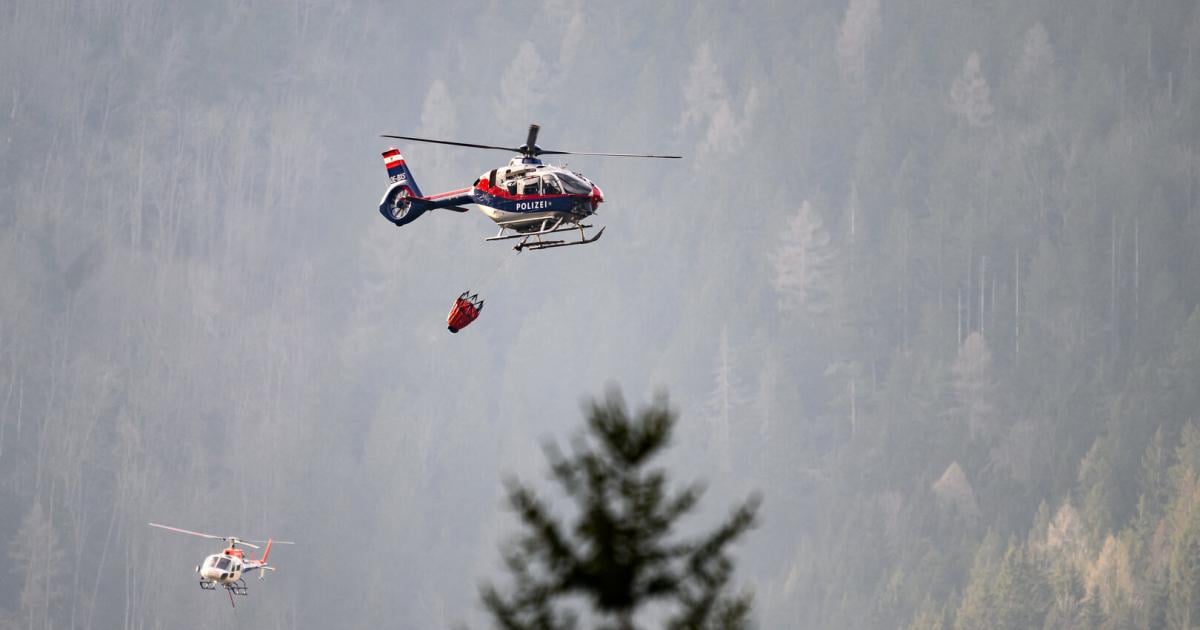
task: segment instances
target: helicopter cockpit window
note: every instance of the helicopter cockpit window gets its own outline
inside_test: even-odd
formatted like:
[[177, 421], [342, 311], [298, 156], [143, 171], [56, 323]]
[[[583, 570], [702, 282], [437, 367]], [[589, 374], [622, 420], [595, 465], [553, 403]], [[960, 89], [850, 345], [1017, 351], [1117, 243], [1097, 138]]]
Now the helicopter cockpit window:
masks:
[[540, 178], [535, 176], [536, 177], [527, 177], [520, 182], [521, 186], [519, 192], [522, 195], [533, 195], [540, 194]]
[[517, 180], [510, 179], [507, 183], [506, 187], [509, 194], [513, 195], [517, 195]]
[[559, 173], [559, 178], [567, 192], [571, 194], [590, 194], [592, 187], [581, 179], [570, 174], [566, 173]]
[[562, 191], [558, 181], [553, 175], [544, 175], [542, 178], [543, 193], [548, 195], [561, 194]]
[[221, 570], [225, 570], [229, 568], [231, 564], [230, 560], [227, 558], [220, 558], [217, 564], [217, 568]]
[[208, 562], [208, 566], [211, 567], [216, 567], [219, 558], [214, 556], [209, 558]]

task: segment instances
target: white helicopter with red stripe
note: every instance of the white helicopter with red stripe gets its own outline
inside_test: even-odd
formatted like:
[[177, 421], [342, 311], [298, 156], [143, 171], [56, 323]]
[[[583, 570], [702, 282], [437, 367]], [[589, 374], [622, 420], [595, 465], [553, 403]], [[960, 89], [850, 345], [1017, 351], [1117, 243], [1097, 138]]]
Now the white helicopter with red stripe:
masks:
[[[244, 596], [248, 594], [248, 588], [242, 576], [259, 570], [259, 579], [263, 578], [266, 571], [275, 571], [275, 567], [268, 565], [268, 558], [273, 544], [295, 544], [291, 541], [271, 540], [247, 540], [231, 536], [219, 536], [153, 523], [148, 524], [153, 527], [209, 539], [227, 541], [230, 545], [220, 553], [210, 555], [195, 568], [200, 577], [199, 583], [202, 590], [214, 590], [219, 586], [224, 587], [229, 594], [231, 605], [234, 605], [233, 595]], [[260, 548], [254, 543], [267, 544], [260, 559], [247, 558], [239, 545], [256, 549]]]
[[[522, 239], [513, 249], [542, 249], [591, 243], [601, 237], [604, 227], [589, 237], [586, 230], [594, 226], [582, 223], [586, 218], [594, 214], [604, 199], [601, 189], [581, 174], [560, 166], [547, 165], [537, 158], [541, 155], [574, 155], [676, 159], [682, 156], [611, 153], [599, 153], [544, 150], [535, 144], [540, 126], [531, 124], [525, 144], [519, 147], [504, 147], [385, 134], [381, 137], [473, 148], [501, 150], [518, 153], [507, 165], [484, 173], [469, 187], [427, 196], [422, 194], [404, 158], [396, 148], [390, 148], [382, 154], [391, 183], [380, 204], [380, 213], [397, 227], [406, 225], [428, 211], [438, 209], [466, 212], [465, 204], [475, 204], [501, 228], [498, 234], [484, 240]], [[579, 240], [543, 239], [544, 235], [579, 230]]]

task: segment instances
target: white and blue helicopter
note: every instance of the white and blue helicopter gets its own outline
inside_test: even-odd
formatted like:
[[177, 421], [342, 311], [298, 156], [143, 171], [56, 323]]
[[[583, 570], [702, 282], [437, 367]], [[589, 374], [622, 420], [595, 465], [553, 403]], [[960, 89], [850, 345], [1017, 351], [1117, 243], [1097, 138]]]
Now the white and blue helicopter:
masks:
[[[540, 126], [531, 124], [525, 144], [519, 147], [505, 147], [385, 134], [381, 137], [464, 147], [517, 152], [507, 165], [485, 172], [469, 187], [427, 196], [423, 195], [400, 152], [394, 146], [382, 154], [391, 183], [384, 195], [379, 208], [381, 215], [397, 226], [404, 226], [428, 211], [438, 209], [466, 212], [465, 204], [475, 204], [500, 227], [499, 233], [484, 240], [522, 239], [514, 248], [518, 253], [524, 249], [536, 250], [591, 243], [602, 235], [603, 227], [590, 236], [586, 231], [594, 226], [582, 222], [595, 213], [604, 196], [600, 188], [581, 174], [564, 167], [544, 164], [538, 157], [544, 155], [571, 155], [676, 159], [682, 156], [544, 150], [535, 144]], [[579, 238], [575, 240], [545, 239], [546, 235], [579, 230]]]

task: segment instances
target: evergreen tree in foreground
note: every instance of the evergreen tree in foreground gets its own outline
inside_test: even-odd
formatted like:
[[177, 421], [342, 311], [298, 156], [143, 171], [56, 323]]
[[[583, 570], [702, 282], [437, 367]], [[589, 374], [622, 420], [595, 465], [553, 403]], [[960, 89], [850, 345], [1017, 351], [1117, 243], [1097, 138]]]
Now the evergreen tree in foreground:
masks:
[[578, 627], [579, 613], [566, 605], [566, 601], [588, 601], [594, 612], [586, 617], [603, 621], [601, 628], [633, 630], [636, 614], [652, 605], [669, 618], [663, 627], [676, 629], [749, 627], [750, 594], [731, 594], [728, 588], [734, 567], [726, 548], [754, 525], [759, 499], [752, 496], [715, 530], [688, 540], [668, 540], [676, 523], [696, 506], [702, 491], [696, 483], [677, 493], [668, 492], [666, 473], [649, 464], [667, 445], [677, 417], [663, 397], [631, 418], [620, 394], [611, 390], [604, 400], [588, 403], [586, 434], [574, 442], [573, 453], [568, 457], [552, 445], [546, 449], [553, 478], [579, 509], [571, 526], [557, 519], [531, 488], [509, 480], [507, 501], [520, 518], [523, 531], [503, 554], [514, 583], [507, 594], [488, 584], [482, 590], [482, 599], [498, 627], [509, 629], [550, 629]]

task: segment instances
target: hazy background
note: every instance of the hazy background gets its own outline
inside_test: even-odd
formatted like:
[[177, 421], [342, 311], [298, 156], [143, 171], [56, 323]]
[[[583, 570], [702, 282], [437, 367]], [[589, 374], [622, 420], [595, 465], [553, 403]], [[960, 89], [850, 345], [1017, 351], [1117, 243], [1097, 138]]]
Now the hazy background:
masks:
[[[476, 585], [502, 577], [497, 547], [515, 523], [501, 505], [503, 477], [543, 480], [542, 440], [566, 440], [581, 424], [579, 401], [617, 383], [635, 406], [663, 387], [683, 414], [671, 460], [674, 478], [710, 481], [695, 528], [710, 524], [752, 489], [764, 493], [763, 524], [737, 548], [739, 585], [754, 590], [762, 628], [1027, 627], [1189, 627], [1200, 615], [1200, 412], [1200, 10], [1194, 1], [1065, 0], [1061, 1], [489, 2], [463, 8], [451, 3], [98, 0], [0, 0], [0, 621], [1, 628], [407, 628], [484, 627]], [[530, 121], [542, 124], [541, 146], [565, 150], [686, 153], [685, 161], [572, 158], [569, 162], [604, 187], [603, 238], [594, 246], [520, 254], [481, 239], [495, 230], [482, 214], [434, 213], [398, 230], [375, 210], [386, 183], [379, 132], [520, 145]], [[223, 594], [199, 592], [192, 566], [220, 546], [146, 527], [149, 520], [210, 532], [297, 540], [271, 554], [279, 568], [230, 611]], [[509, 155], [399, 143], [425, 192], [464, 186]], [[488, 300], [481, 319], [456, 336], [444, 330], [450, 301], [468, 287]]]

